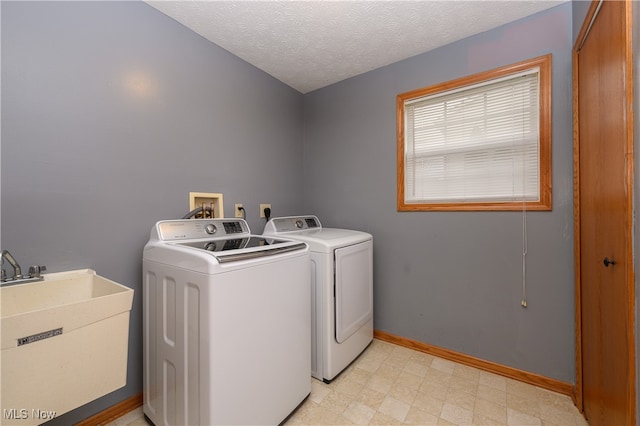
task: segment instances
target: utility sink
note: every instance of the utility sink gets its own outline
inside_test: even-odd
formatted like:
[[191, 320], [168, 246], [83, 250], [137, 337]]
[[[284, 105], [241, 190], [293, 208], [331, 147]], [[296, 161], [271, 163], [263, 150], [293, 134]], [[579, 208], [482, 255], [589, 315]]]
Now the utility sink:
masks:
[[1, 371], [0, 402], [1, 424], [39, 424], [85, 404], [126, 384], [129, 320], [133, 297], [133, 290], [96, 274], [92, 269], [45, 274], [43, 281], [0, 287]]

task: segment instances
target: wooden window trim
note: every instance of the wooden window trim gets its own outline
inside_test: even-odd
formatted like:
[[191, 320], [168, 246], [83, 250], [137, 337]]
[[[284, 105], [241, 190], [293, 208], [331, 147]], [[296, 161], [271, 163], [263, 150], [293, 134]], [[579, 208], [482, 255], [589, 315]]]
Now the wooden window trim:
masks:
[[[552, 164], [551, 151], [552, 144], [551, 115], [551, 54], [535, 58], [439, 84], [415, 90], [397, 95], [397, 211], [516, 211], [525, 210], [547, 211], [552, 210], [552, 187], [551, 168]], [[408, 100], [421, 97], [479, 83], [530, 69], [539, 66], [540, 90], [539, 96], [540, 104], [540, 127], [539, 131], [540, 141], [540, 162], [539, 166], [540, 188], [540, 200], [523, 202], [476, 202], [454, 203], [405, 203], [404, 191], [405, 187], [404, 176], [404, 103]]]

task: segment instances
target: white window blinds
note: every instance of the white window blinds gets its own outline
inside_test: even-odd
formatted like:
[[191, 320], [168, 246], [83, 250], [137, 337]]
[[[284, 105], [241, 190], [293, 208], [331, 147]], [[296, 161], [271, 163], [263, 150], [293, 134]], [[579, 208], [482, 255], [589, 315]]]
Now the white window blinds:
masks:
[[405, 101], [404, 105], [405, 113], [404, 203], [423, 203], [536, 201], [540, 199], [539, 96], [539, 67], [523, 72], [465, 87]]

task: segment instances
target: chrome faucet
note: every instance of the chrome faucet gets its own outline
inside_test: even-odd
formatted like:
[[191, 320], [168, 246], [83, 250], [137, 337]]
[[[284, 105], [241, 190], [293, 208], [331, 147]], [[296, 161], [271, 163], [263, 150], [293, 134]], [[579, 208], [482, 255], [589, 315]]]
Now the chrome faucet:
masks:
[[[13, 267], [14, 271], [14, 276], [9, 280], [14, 280], [23, 278], [21, 273], [21, 269], [15, 258], [12, 256], [8, 250], [3, 250], [1, 256], [3, 265], [5, 260]], [[7, 281], [6, 276], [6, 270], [3, 276], [3, 281]]]
[[[46, 266], [30, 266], [28, 278], [23, 276], [20, 265], [18, 263], [8, 250], [3, 250], [1, 254], [2, 267], [0, 281], [0, 285], [10, 285], [31, 282], [40, 281], [44, 279], [40, 274], [42, 271], [46, 271]], [[8, 277], [4, 267], [5, 259], [13, 269], [13, 277]]]

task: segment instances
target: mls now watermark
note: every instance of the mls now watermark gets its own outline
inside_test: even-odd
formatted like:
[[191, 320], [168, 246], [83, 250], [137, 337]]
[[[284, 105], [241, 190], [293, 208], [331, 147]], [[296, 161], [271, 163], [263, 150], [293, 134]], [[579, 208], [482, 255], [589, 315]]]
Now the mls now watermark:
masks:
[[5, 420], [25, 420], [29, 419], [46, 420], [44, 421], [50, 420], [56, 417], [56, 413], [55, 411], [36, 409], [21, 409], [14, 408], [10, 409], [3, 409], [3, 416]]

